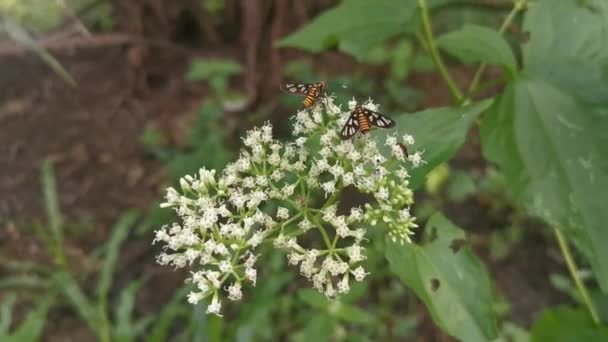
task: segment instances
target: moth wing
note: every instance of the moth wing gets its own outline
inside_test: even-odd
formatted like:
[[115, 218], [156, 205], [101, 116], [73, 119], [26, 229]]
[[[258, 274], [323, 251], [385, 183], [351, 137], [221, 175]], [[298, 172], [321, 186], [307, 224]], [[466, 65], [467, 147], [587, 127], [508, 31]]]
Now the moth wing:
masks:
[[359, 123], [356, 116], [356, 113], [353, 111], [350, 116], [347, 120], [342, 129], [340, 135], [341, 139], [344, 140], [350, 139], [352, 137], [359, 131]]
[[376, 112], [363, 108], [363, 111], [369, 121], [371, 125], [382, 128], [391, 128], [391, 127], [395, 126], [395, 121], [388, 117], [380, 113]]
[[287, 93], [292, 94], [303, 96], [309, 95], [308, 94], [308, 93], [313, 86], [312, 84], [294, 83], [288, 83], [290, 84], [285, 84], [281, 86], [281, 90]]

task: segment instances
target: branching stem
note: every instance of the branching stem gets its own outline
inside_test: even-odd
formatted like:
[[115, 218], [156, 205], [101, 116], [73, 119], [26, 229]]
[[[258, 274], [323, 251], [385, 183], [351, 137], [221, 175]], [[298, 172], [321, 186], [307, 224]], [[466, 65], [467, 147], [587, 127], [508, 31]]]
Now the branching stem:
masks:
[[[507, 17], [506, 17], [498, 31], [502, 35], [511, 24], [515, 17], [517, 13], [525, 8], [527, 0], [519, 0], [514, 3], [513, 7]], [[467, 92], [468, 92], [468, 98], [469, 98], [476, 93], [480, 82], [484, 72], [487, 65], [486, 63], [481, 63], [475, 73]]]
[[433, 35], [431, 21], [426, 3], [426, 0], [418, 0], [418, 5], [421, 11], [421, 13], [424, 31], [424, 37], [426, 41], [426, 47], [446, 84], [448, 87], [453, 98], [459, 103], [462, 101], [463, 97], [462, 93], [450, 75], [441, 57], [435, 42]]

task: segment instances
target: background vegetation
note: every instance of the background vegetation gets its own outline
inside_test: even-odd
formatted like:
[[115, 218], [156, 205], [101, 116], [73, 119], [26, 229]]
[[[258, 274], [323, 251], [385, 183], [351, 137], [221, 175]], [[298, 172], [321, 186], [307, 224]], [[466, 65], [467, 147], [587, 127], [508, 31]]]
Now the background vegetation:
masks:
[[[608, 45], [603, 43], [608, 29], [608, 3], [603, 0], [310, 0], [185, 0], [169, 2], [157, 0], [0, 0], [0, 19], [2, 23], [0, 121], [0, 341], [70, 340], [131, 341], [223, 341], [308, 340], [357, 341], [608, 341], [608, 234], [605, 190], [608, 186]], [[413, 134], [427, 164], [412, 173], [411, 185], [417, 189], [414, 211], [421, 227], [413, 245], [402, 247], [372, 231], [366, 269], [373, 270], [369, 279], [338, 301], [329, 301], [306, 285], [280, 254], [265, 255], [257, 287], [246, 290], [245, 301], [226, 308], [224, 317], [206, 316], [204, 304], [188, 305], [185, 275], [154, 264], [153, 230], [174, 218], [158, 206], [164, 188], [200, 167], [221, 168], [237, 154], [241, 132], [270, 119], [280, 137], [288, 137], [290, 120], [300, 101], [277, 91], [283, 81], [327, 81], [331, 92], [342, 98], [372, 99], [406, 131]]]

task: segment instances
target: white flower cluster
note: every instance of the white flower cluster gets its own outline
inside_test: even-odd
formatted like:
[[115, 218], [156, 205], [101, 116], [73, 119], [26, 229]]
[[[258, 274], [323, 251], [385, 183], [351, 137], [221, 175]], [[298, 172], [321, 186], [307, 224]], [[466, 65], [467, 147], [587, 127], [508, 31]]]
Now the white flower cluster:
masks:
[[[386, 138], [386, 154], [370, 136], [376, 132], [345, 141], [340, 140], [338, 133], [350, 113], [335, 105], [332, 97], [327, 97], [308, 110], [298, 112], [293, 126], [294, 142], [285, 143], [273, 138], [270, 124], [249, 131], [243, 140], [245, 147], [236, 161], [228, 165], [219, 177], [214, 170], [201, 169], [197, 176], [186, 176], [180, 180], [181, 192], [169, 187], [163, 207], [173, 207], [181, 222], [158, 229], [154, 242], [165, 244], [157, 262], [178, 268], [191, 267], [192, 276], [188, 279], [198, 288], [189, 294], [188, 301], [194, 304], [205, 298], [212, 298], [206, 312], [220, 315], [222, 296], [234, 301], [242, 298], [242, 287], [249, 284], [255, 286], [257, 277], [256, 263], [258, 247], [265, 241], [271, 242], [274, 247], [287, 251], [289, 264], [299, 267], [300, 273], [312, 282], [313, 286], [330, 298], [349, 291], [351, 279], [362, 281], [368, 274], [362, 266], [366, 228], [380, 223], [386, 227], [389, 238], [410, 242], [411, 228], [417, 227], [409, 211], [414, 196], [409, 188], [404, 146], [414, 144], [414, 138], [407, 134], [399, 141], [393, 134]], [[338, 213], [338, 203], [343, 189], [349, 186], [374, 197], [376, 201], [365, 204], [365, 209], [353, 208], [345, 213]], [[422, 161], [419, 152], [409, 156], [409, 165], [418, 166]], [[376, 106], [369, 101], [364, 106], [375, 111]]]

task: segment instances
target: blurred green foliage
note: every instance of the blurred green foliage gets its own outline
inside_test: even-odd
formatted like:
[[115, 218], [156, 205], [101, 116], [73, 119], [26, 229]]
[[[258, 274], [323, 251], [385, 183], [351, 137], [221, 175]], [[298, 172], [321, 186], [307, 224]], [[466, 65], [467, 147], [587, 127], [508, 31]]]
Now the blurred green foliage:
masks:
[[25, 28], [36, 32], [42, 32], [56, 28], [68, 19], [73, 17], [82, 10], [93, 6], [95, 10], [90, 13], [83, 19], [100, 23], [101, 28], [105, 29], [109, 29], [111, 24], [110, 15], [111, 8], [109, 1], [105, 0], [100, 1], [98, 0], [0, 0], [0, 17], [9, 18]]

